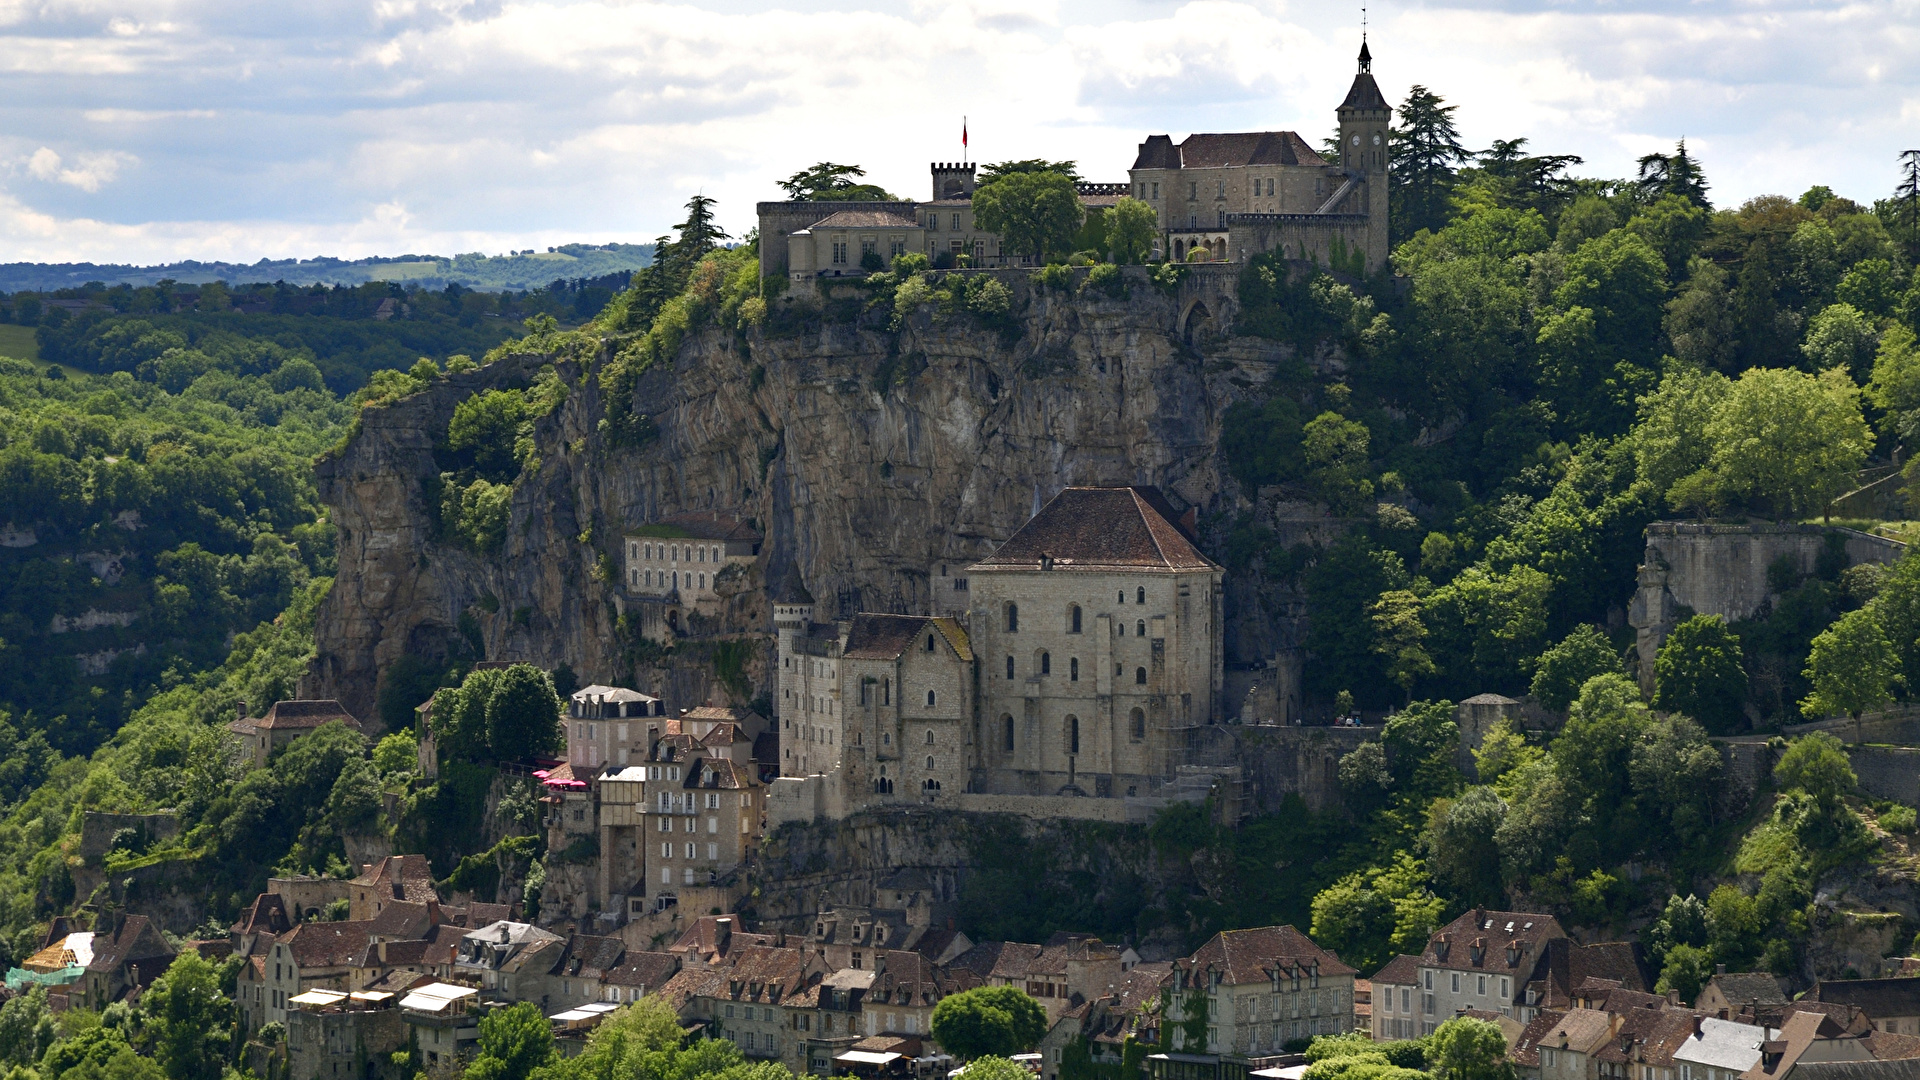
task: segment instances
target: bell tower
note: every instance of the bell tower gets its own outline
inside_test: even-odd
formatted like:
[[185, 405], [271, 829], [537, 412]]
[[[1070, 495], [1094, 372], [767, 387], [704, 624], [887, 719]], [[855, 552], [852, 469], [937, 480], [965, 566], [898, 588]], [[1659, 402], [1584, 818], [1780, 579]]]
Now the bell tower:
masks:
[[1339, 168], [1354, 189], [1333, 212], [1366, 215], [1364, 246], [1367, 272], [1375, 272], [1385, 265], [1389, 250], [1388, 211], [1390, 161], [1390, 129], [1391, 109], [1374, 79], [1370, 49], [1363, 35], [1356, 76], [1346, 98], [1337, 110], [1340, 145]]
[[1337, 110], [1341, 144], [1340, 165], [1348, 172], [1385, 176], [1388, 172], [1389, 148], [1388, 144], [1391, 109], [1381, 93], [1371, 73], [1372, 60], [1368, 44], [1363, 40], [1358, 59], [1358, 71], [1346, 99]]

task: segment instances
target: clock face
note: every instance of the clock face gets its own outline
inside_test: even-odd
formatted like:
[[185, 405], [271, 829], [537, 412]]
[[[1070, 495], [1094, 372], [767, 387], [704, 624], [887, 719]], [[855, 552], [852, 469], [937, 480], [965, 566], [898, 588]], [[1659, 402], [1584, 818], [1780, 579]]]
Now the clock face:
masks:
[[1352, 137], [1351, 142], [1353, 145], [1358, 146], [1360, 143], [1360, 136], [1356, 134]]
[[1375, 134], [1372, 139], [1373, 144], [1377, 146], [1381, 144], [1382, 140], [1381, 136], [1379, 134]]

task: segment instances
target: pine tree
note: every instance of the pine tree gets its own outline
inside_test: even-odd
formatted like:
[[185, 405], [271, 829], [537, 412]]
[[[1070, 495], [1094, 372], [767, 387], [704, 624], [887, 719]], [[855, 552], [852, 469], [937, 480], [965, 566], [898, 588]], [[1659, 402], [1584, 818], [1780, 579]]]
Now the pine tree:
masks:
[[1910, 259], [1920, 254], [1920, 150], [1909, 149], [1900, 154], [1902, 173], [1901, 180], [1895, 190], [1895, 202], [1903, 204], [1906, 229], [1905, 245]]
[[1643, 198], [1650, 201], [1668, 194], [1678, 195], [1705, 209], [1712, 209], [1707, 197], [1708, 185], [1699, 163], [1687, 151], [1684, 139], [1680, 139], [1673, 155], [1650, 154], [1639, 159], [1639, 175], [1635, 185]]
[[1413, 85], [1399, 111], [1400, 126], [1391, 136], [1392, 155], [1391, 160], [1393, 199], [1391, 224], [1394, 244], [1423, 228], [1437, 230], [1445, 225], [1448, 215], [1448, 200], [1457, 179], [1457, 166], [1475, 156], [1459, 142], [1453, 116], [1457, 106], [1445, 105], [1443, 99], [1422, 85]]

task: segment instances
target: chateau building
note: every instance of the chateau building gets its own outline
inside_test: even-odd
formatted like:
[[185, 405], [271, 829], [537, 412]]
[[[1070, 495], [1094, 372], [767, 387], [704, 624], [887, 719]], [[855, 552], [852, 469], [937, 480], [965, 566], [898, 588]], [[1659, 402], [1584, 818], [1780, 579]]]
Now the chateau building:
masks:
[[1340, 152], [1338, 163], [1329, 162], [1294, 131], [1191, 135], [1176, 145], [1168, 135], [1155, 135], [1142, 142], [1130, 174], [1131, 194], [1155, 208], [1161, 236], [1159, 252], [1177, 262], [1200, 250], [1209, 260], [1241, 260], [1279, 248], [1289, 256], [1372, 273], [1384, 265], [1387, 252], [1387, 193], [1390, 109], [1371, 74], [1371, 55], [1363, 41], [1356, 77], [1344, 102], [1337, 110]]
[[[1127, 195], [1155, 209], [1159, 229], [1153, 257], [1172, 260], [1240, 261], [1271, 251], [1358, 274], [1379, 272], [1388, 258], [1388, 192], [1391, 109], [1371, 74], [1371, 53], [1363, 40], [1356, 75], [1337, 112], [1339, 152], [1333, 161], [1293, 131], [1190, 134], [1177, 144], [1170, 135], [1152, 135], [1140, 144], [1127, 183], [1078, 183], [1078, 193], [1089, 214], [1098, 213]], [[931, 164], [932, 189], [928, 201], [817, 202], [795, 201], [758, 203], [761, 275], [786, 274], [797, 286], [836, 276], [859, 276], [908, 252], [925, 253], [937, 266], [1007, 267], [1029, 265], [1028, 253], [1004, 250], [999, 235], [978, 228], [972, 204], [978, 177], [974, 164], [939, 162]]]

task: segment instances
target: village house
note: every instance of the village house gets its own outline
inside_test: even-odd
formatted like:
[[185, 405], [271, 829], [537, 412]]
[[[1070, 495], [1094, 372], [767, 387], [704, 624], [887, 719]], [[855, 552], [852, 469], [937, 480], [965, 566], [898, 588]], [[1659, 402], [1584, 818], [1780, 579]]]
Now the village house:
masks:
[[87, 944], [92, 952], [79, 978], [69, 985], [68, 1000], [75, 1005], [96, 1010], [121, 999], [131, 991], [142, 990], [163, 974], [173, 961], [176, 951], [147, 916], [116, 913], [105, 917], [105, 927], [97, 923]]
[[302, 923], [275, 939], [262, 954], [253, 957], [237, 976], [236, 995], [245, 1004], [242, 1009], [251, 1028], [270, 1022], [285, 1023], [291, 1000], [306, 991], [320, 989], [348, 993], [356, 989], [355, 974], [368, 948], [370, 921]]
[[1419, 1000], [1420, 970], [1418, 957], [1400, 953], [1371, 977], [1371, 1035], [1377, 1041], [1418, 1038], [1421, 1022], [1415, 1007]]
[[1763, 1010], [1776, 1009], [1788, 1000], [1781, 988], [1778, 978], [1768, 973], [1727, 973], [1723, 971], [1715, 974], [1702, 989], [1694, 1005], [1698, 1011], [1725, 1020], [1739, 1020], [1743, 1015], [1753, 1017]]
[[625, 536], [625, 587], [629, 595], [658, 598], [689, 607], [715, 601], [715, 579], [727, 568], [750, 565], [759, 557], [763, 536], [739, 517], [719, 510], [680, 513], [631, 530]]
[[386, 857], [376, 864], [364, 864], [360, 875], [349, 882], [349, 920], [371, 923], [390, 902], [401, 901], [418, 905], [438, 904], [438, 895], [433, 886], [433, 875], [425, 855], [413, 854]]
[[1818, 980], [1806, 996], [1809, 1000], [1855, 1006], [1870, 1017], [1874, 1028], [1891, 1033], [1920, 1035], [1920, 977], [1835, 980]]
[[502, 920], [470, 931], [463, 936], [455, 964], [455, 978], [480, 986], [487, 999], [511, 1002], [537, 997], [538, 983], [551, 969], [565, 943], [561, 936], [528, 923]]
[[467, 1062], [471, 1061], [478, 1039], [480, 991], [472, 987], [436, 981], [413, 985], [400, 999], [401, 1014], [409, 1029], [409, 1044], [419, 1048], [425, 1073], [434, 1078], [458, 1076]]
[[1128, 1039], [1142, 1046], [1157, 1043], [1162, 990], [1171, 984], [1171, 962], [1137, 963], [1126, 971], [1117, 984], [1066, 1011], [1051, 1027], [1039, 1047], [1042, 1080], [1059, 1080], [1063, 1058], [1069, 1046], [1083, 1042], [1094, 1064], [1109, 1070], [1124, 1065]]
[[603, 1000], [611, 1003], [626, 1004], [657, 991], [668, 982], [680, 967], [679, 958], [670, 953], [630, 950], [624, 953], [617, 965], [604, 971], [601, 977]]
[[226, 726], [236, 738], [241, 758], [255, 768], [264, 767], [270, 755], [326, 724], [337, 721], [356, 731], [361, 730], [361, 723], [333, 699], [283, 700], [273, 704], [261, 718], [246, 717], [246, 702], [240, 702], [237, 707], [238, 718]]
[[1204, 1005], [1208, 1022], [1204, 1046], [1189, 1044], [1187, 1032], [1176, 1027], [1174, 1050], [1241, 1061], [1253, 1056], [1277, 1054], [1287, 1043], [1320, 1035], [1340, 1034], [1355, 1030], [1353, 987], [1356, 971], [1289, 925], [1219, 932], [1191, 956], [1173, 962], [1170, 1004], [1165, 1023], [1177, 1026]]
[[1764, 1044], [1779, 1033], [1764, 1027], [1732, 1021], [1711, 1015], [1696, 1015], [1692, 1033], [1672, 1055], [1681, 1080], [1735, 1080], [1759, 1063]]
[[334, 993], [316, 990], [300, 995], [286, 1015], [287, 1076], [316, 1080], [366, 1080], [370, 1071], [378, 1075], [386, 1072], [379, 1066], [389, 1061], [392, 1054], [407, 1047], [408, 1027], [397, 1007], [398, 998], [390, 993]]
[[650, 718], [655, 731], [664, 723], [665, 707], [661, 699], [626, 688], [595, 684], [570, 694], [564, 726], [566, 738], [566, 760], [579, 775], [591, 775], [606, 767], [624, 767], [632, 760], [643, 760], [649, 743], [647, 722]]

